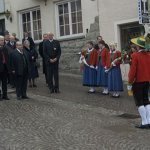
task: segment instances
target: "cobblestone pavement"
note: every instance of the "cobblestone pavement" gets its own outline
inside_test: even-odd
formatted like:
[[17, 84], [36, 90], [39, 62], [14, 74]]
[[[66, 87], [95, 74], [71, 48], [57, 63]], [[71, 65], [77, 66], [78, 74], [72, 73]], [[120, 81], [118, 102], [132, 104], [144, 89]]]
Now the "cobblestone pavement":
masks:
[[124, 119], [117, 116], [123, 113], [120, 111], [109, 110], [101, 107], [97, 107], [81, 104], [76, 104], [73, 102], [63, 101], [58, 99], [54, 99], [38, 95], [29, 94], [30, 98], [31, 99], [27, 100], [19, 101], [15, 100], [15, 95], [11, 94], [11, 101], [4, 101], [0, 103], [0, 150], [149, 150], [150, 148], [150, 132], [147, 130], [140, 130], [135, 128], [134, 125], [139, 122], [139, 119]]
[[81, 88], [80, 82], [80, 78], [74, 78], [72, 81], [71, 77], [61, 76], [61, 93], [57, 95], [51, 95], [41, 78], [37, 83], [39, 88], [29, 90], [28, 95], [31, 99], [27, 100], [18, 101], [13, 93], [9, 94], [11, 101], [4, 101], [0, 102], [0, 150], [150, 150], [150, 130], [140, 130], [133, 127], [140, 122], [139, 118], [135, 118], [129, 119], [120, 117], [124, 112], [137, 114], [131, 98], [129, 100], [123, 92], [121, 98], [115, 100], [108, 96], [107, 98], [98, 93], [94, 95], [88, 95], [85, 88]]

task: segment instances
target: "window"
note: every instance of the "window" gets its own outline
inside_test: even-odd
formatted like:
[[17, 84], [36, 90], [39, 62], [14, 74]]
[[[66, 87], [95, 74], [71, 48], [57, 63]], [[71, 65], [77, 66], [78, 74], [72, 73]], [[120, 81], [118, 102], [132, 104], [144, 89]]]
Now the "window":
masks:
[[39, 9], [35, 9], [27, 12], [25, 12], [21, 14], [22, 26], [22, 33], [27, 32], [28, 32], [31, 37], [36, 41], [36, 40], [40, 40], [42, 39], [42, 35], [41, 22], [41, 14]]
[[59, 32], [58, 32], [60, 37], [66, 36], [75, 35], [83, 33], [82, 16], [81, 4], [81, 0], [73, 0], [73, 1], [62, 3], [64, 4], [59, 4], [57, 5], [58, 9], [58, 28]]
[[5, 9], [4, 6], [5, 8], [4, 1], [5, 0], [0, 0], [0, 13], [3, 13]]

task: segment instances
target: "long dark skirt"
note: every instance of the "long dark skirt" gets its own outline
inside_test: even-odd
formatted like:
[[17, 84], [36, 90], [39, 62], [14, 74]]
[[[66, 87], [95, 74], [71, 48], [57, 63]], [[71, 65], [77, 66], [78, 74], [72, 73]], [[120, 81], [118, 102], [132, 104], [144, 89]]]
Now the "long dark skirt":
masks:
[[36, 63], [31, 63], [30, 66], [29, 76], [29, 80], [34, 79], [38, 77], [39, 77], [38, 68], [37, 69]]
[[123, 91], [123, 83], [122, 78], [121, 71], [120, 67], [113, 67], [108, 73], [108, 90], [111, 91]]
[[93, 87], [97, 86], [97, 73], [96, 69], [91, 68], [88, 66], [84, 66], [83, 75], [83, 85], [85, 86], [89, 86]]
[[103, 66], [99, 66], [97, 72], [97, 85], [101, 87], [107, 87], [108, 85], [108, 75], [105, 71], [104, 67]]

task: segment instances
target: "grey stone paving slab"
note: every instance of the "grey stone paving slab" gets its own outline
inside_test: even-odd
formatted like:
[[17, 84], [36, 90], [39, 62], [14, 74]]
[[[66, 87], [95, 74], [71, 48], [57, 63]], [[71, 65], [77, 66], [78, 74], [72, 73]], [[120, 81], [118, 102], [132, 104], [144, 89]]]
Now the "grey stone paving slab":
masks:
[[71, 101], [64, 101], [60, 99], [56, 99], [49, 97], [31, 94], [28, 95], [32, 98], [28, 100], [18, 101], [17, 102], [15, 94], [11, 94], [11, 101], [4, 101], [0, 102], [0, 150], [66, 150], [150, 150], [150, 130], [141, 130], [134, 128], [134, 125], [139, 122], [139, 119], [125, 119], [117, 116], [124, 113], [120, 111], [116, 111], [84, 104], [78, 104]]

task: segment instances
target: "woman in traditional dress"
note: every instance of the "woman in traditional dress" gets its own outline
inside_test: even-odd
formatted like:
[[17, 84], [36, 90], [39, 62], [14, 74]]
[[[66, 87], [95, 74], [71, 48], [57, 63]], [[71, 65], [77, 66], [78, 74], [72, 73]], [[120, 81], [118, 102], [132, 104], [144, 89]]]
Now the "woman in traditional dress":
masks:
[[116, 49], [115, 44], [113, 43], [111, 43], [109, 47], [110, 47], [110, 51], [108, 55], [107, 68], [109, 69], [106, 71], [108, 74], [108, 88], [109, 92], [112, 92], [112, 97], [117, 98], [121, 97], [120, 96], [120, 92], [123, 91], [123, 84], [121, 72], [120, 66], [121, 62], [121, 52], [117, 50]]
[[85, 56], [81, 56], [82, 58], [83, 63], [84, 61], [83, 77], [83, 85], [86, 86], [90, 87], [89, 92], [90, 93], [95, 93], [95, 88], [93, 87], [97, 86], [97, 72], [96, 68], [97, 60], [98, 57], [96, 56], [98, 55], [97, 50], [93, 47], [94, 45], [92, 41], [89, 41], [87, 44], [87, 46], [88, 48]]
[[103, 87], [102, 95], [103, 93], [103, 95], [107, 95], [109, 94], [108, 89], [108, 75], [105, 71], [107, 68], [106, 63], [107, 65], [107, 61], [109, 50], [109, 49], [105, 47], [105, 43], [103, 40], [98, 43], [99, 49], [98, 54], [98, 58], [97, 67], [98, 65], [97, 72], [97, 86]]

